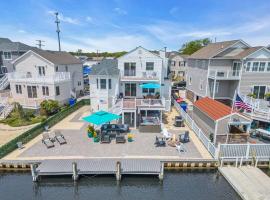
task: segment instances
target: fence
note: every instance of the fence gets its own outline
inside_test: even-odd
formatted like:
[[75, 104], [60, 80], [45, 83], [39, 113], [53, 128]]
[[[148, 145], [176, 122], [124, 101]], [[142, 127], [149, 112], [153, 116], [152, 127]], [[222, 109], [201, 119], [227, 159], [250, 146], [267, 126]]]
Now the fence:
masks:
[[201, 129], [198, 126], [194, 121], [180, 106], [172, 97], [172, 101], [175, 107], [181, 115], [185, 120], [187, 124], [194, 132], [201, 141], [211, 155], [215, 158], [216, 156], [216, 147], [214, 145]]

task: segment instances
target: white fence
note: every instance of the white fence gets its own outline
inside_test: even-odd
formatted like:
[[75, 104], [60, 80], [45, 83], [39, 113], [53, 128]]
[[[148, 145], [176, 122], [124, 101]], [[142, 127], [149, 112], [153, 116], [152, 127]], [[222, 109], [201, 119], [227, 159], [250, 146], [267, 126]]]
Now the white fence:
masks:
[[214, 145], [210, 140], [198, 126], [192, 119], [180, 106], [173, 98], [172, 101], [173, 102], [175, 107], [181, 115], [185, 120], [187, 124], [194, 132], [201, 141], [208, 151], [212, 156], [212, 157], [216, 157], [216, 149]]
[[243, 144], [219, 144], [217, 148], [215, 146], [209, 139], [206, 135], [198, 126], [192, 119], [180, 106], [173, 98], [172, 101], [175, 107], [181, 115], [186, 121], [187, 124], [194, 132], [201, 141], [208, 151], [213, 157], [217, 159], [220, 158], [224, 160], [225, 159], [244, 159], [249, 160], [255, 157], [258, 160], [265, 160], [269, 161], [270, 157], [270, 144], [249, 144], [251, 143]]

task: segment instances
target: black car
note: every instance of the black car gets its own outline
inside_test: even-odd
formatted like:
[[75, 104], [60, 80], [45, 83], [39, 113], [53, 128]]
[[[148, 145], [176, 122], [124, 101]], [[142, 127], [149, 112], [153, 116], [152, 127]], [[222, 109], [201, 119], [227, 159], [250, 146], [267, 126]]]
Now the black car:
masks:
[[103, 124], [101, 127], [101, 132], [109, 132], [113, 131], [117, 132], [124, 133], [129, 131], [129, 126], [126, 124]]

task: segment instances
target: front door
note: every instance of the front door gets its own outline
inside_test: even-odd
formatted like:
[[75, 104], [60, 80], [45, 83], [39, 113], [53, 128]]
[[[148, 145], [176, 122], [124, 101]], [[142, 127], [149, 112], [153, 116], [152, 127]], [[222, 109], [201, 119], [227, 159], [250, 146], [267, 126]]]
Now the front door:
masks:
[[136, 97], [136, 83], [125, 83], [125, 96], [130, 97]]
[[134, 127], [135, 119], [135, 113], [134, 112], [130, 112], [130, 113], [125, 112], [124, 115], [124, 123], [129, 125], [130, 127]]
[[264, 97], [266, 90], [266, 86], [254, 86], [253, 91], [254, 96], [255, 94], [255, 98], [262, 99], [264, 99]]
[[232, 75], [235, 76], [239, 76], [241, 65], [241, 63], [239, 62], [234, 62], [233, 65], [232, 71], [233, 69]]

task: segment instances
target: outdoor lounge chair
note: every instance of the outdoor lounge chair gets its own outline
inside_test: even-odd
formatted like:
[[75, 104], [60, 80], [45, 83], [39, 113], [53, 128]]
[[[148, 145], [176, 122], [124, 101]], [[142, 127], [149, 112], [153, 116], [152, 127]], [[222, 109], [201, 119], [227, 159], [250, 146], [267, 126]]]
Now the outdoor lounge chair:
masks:
[[47, 132], [43, 133], [42, 137], [43, 135], [42, 143], [44, 143], [48, 149], [49, 148], [54, 147], [54, 144], [52, 140], [49, 136], [48, 132]]
[[101, 137], [100, 143], [110, 143], [111, 142], [110, 135], [104, 134], [102, 134]]
[[184, 134], [180, 134], [179, 137], [179, 141], [183, 143], [186, 143], [190, 141], [189, 135], [189, 131], [185, 131], [185, 133]]
[[118, 125], [121, 130], [123, 130], [123, 132], [128, 132], [129, 130], [129, 125], [127, 124], [121, 124], [119, 125]]
[[117, 135], [116, 138], [116, 143], [125, 143], [126, 141], [125, 136], [123, 135]]
[[180, 153], [182, 152], [186, 152], [186, 149], [185, 149], [183, 144], [182, 144], [177, 145], [176, 143], [176, 150]]
[[165, 147], [166, 145], [166, 144], [165, 140], [161, 139], [159, 139], [156, 135], [156, 138], [155, 143], [154, 143], [156, 147]]
[[169, 132], [168, 132], [167, 128], [164, 127], [162, 130], [162, 132], [163, 136], [167, 139], [171, 138], [172, 134]]
[[67, 143], [65, 138], [58, 129], [57, 131], [56, 129], [55, 134], [55, 138], [54, 136], [55, 139], [60, 145], [65, 144]]

